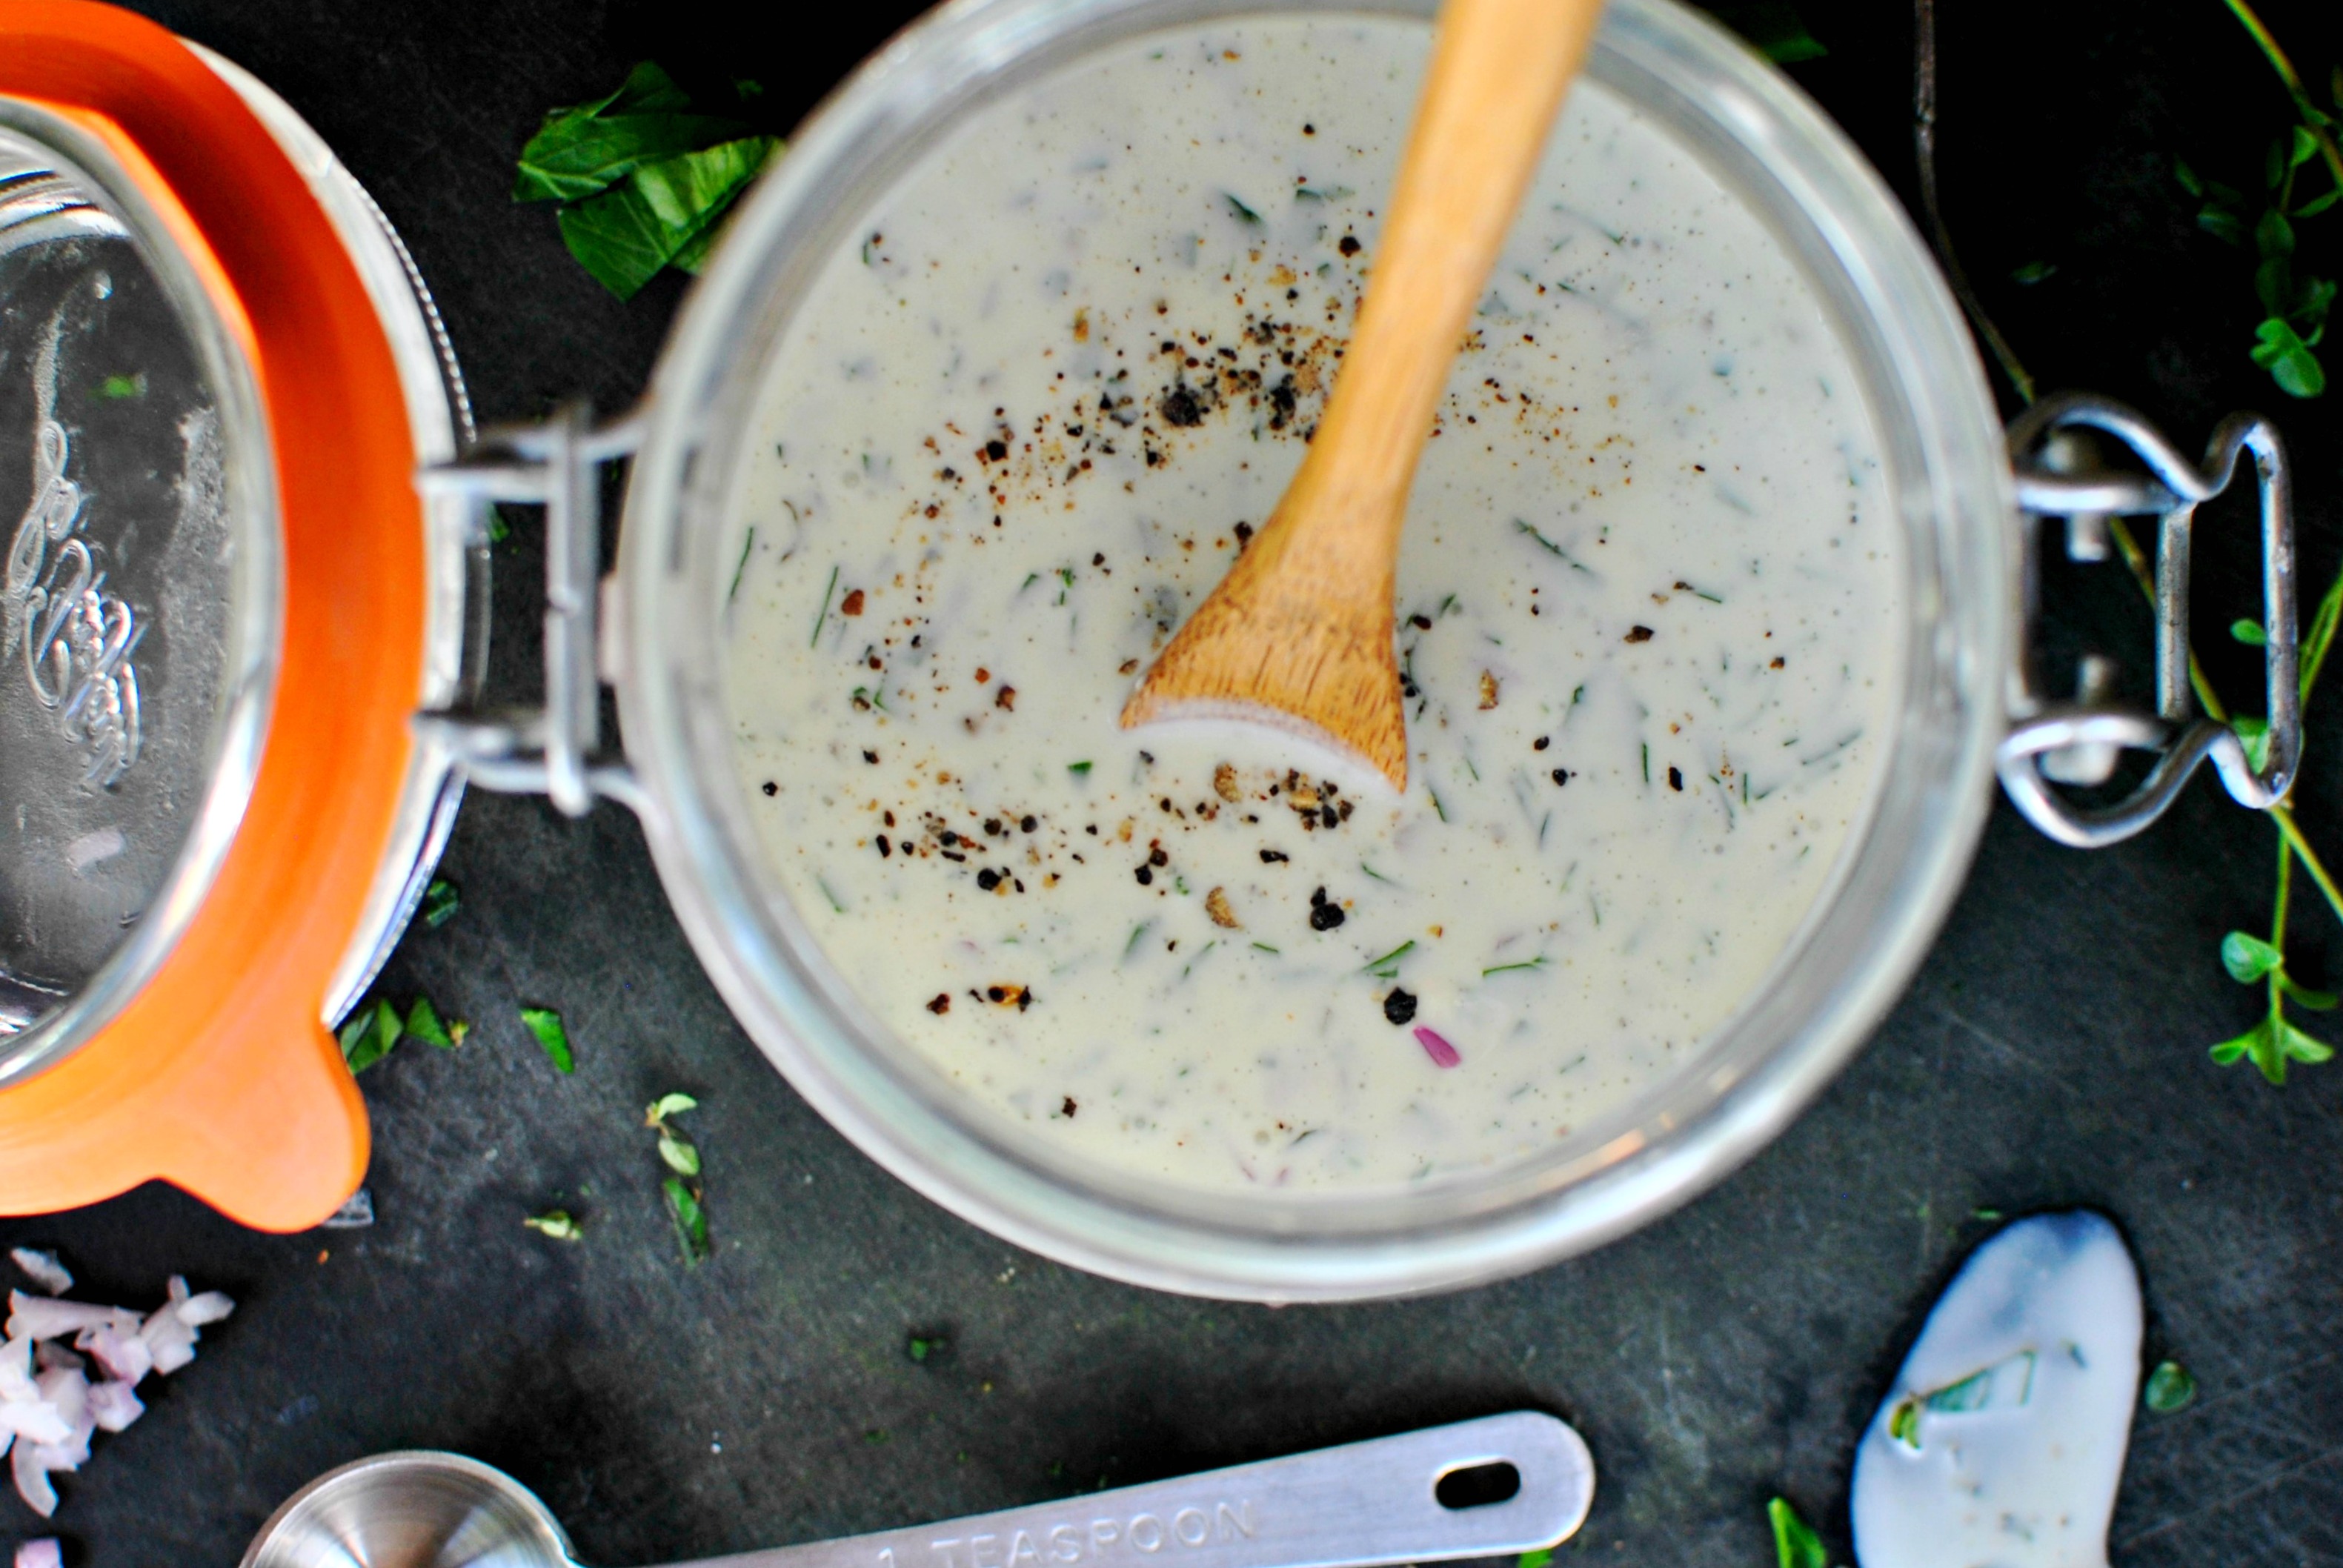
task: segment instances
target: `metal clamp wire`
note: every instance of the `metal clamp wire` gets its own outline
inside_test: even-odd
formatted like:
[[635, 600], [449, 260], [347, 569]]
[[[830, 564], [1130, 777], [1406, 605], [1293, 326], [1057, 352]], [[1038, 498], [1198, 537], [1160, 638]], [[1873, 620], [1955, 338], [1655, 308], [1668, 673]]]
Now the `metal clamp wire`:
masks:
[[[2245, 806], [2264, 810], [2284, 799], [2294, 779], [2300, 756], [2300, 699], [2290, 469], [2277, 429], [2259, 415], [2232, 414], [2212, 434], [2202, 467], [2193, 465], [2137, 412], [2112, 399], [2072, 392], [2046, 398], [2014, 421], [2007, 433], [2021, 508], [2038, 516], [2154, 514], [2159, 518], [2156, 585], [2157, 716], [2109, 708], [2045, 704], [2034, 694], [2030, 648], [2022, 649], [2016, 720], [1999, 750], [1996, 769], [2013, 802], [2042, 831], [2061, 842], [2084, 848], [2113, 843], [2140, 831], [2161, 815], [2198, 765], [2209, 757], [2231, 796]], [[2258, 770], [2233, 728], [2197, 714], [2190, 685], [2187, 628], [2191, 534], [2196, 507], [2227, 489], [2244, 452], [2253, 455], [2261, 515], [2268, 750]], [[2086, 744], [2160, 752], [2147, 778], [2114, 808], [2077, 808], [2054, 791], [2039, 767], [2045, 755]], [[2147, 476], [2055, 473], [2031, 460], [2037, 447], [2053, 431], [2080, 426], [2122, 440], [2149, 470]], [[2036, 538], [2028, 530], [2026, 571], [2027, 609], [2031, 615]]]

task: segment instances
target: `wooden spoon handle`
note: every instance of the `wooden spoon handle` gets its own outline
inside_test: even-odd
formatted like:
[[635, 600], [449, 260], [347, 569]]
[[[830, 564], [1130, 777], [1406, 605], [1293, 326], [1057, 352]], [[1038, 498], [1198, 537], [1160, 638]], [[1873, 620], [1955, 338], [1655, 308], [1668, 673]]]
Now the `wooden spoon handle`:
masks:
[[1413, 129], [1401, 165], [1358, 326], [1296, 490], [1319, 491], [1300, 513], [1329, 520], [1382, 516], [1392, 537], [1333, 527], [1309, 541], [1308, 549], [1361, 555], [1360, 566], [1387, 573], [1416, 462], [1460, 341], [1545, 146], [1561, 97], [1576, 73], [1602, 12], [1602, 0], [1445, 0]]

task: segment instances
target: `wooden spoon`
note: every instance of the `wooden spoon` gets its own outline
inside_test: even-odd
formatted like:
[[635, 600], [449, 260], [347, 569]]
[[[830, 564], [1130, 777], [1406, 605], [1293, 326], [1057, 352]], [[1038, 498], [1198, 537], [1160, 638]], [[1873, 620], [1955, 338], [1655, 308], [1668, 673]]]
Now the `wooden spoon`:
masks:
[[1422, 99], [1402, 162], [1357, 329], [1309, 452], [1272, 517], [1147, 672], [1120, 716], [1124, 729], [1167, 719], [1236, 718], [1297, 731], [1358, 757], [1403, 791], [1408, 772], [1404, 714], [1393, 645], [1395, 563], [1412, 477], [1462, 337], [1599, 17], [1602, 0], [1445, 0]]

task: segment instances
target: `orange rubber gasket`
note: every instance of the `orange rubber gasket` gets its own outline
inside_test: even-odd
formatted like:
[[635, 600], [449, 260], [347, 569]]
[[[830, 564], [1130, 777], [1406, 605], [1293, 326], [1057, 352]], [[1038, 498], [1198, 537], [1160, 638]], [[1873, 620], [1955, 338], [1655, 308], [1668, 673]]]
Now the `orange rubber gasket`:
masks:
[[103, 139], [184, 245], [255, 365], [274, 447], [285, 572], [279, 670], [255, 786], [243, 822], [196, 913], [152, 979], [93, 1039], [56, 1066], [0, 1093], [0, 1213], [42, 1212], [96, 1201], [159, 1177], [252, 1227], [302, 1230], [327, 1217], [363, 1179], [369, 1148], [366, 1109], [320, 1015], [328, 979], [350, 940], [388, 842], [413, 744], [407, 724], [422, 676], [425, 578], [422, 509], [412, 481], [417, 459], [396, 365], [359, 275], [303, 176], [235, 93], [168, 30], [93, 0], [8, 0], [0, 8], [0, 93], [38, 102]]

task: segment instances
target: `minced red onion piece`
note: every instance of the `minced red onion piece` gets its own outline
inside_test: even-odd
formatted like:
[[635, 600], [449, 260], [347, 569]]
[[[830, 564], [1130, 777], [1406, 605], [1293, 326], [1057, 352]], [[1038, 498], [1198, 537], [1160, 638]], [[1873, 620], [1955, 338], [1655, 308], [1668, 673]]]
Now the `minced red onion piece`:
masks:
[[75, 1333], [83, 1330], [109, 1325], [134, 1331], [139, 1324], [138, 1317], [119, 1308], [28, 1295], [12, 1289], [9, 1293], [10, 1314], [5, 1328], [9, 1339], [21, 1337], [42, 1341]]
[[11, 1249], [10, 1256], [19, 1268], [49, 1295], [57, 1297], [73, 1287], [74, 1277], [60, 1262], [55, 1253], [22, 1247]]
[[1441, 1035], [1430, 1028], [1419, 1026], [1413, 1030], [1413, 1035], [1436, 1067], [1443, 1070], [1456, 1068], [1461, 1062], [1461, 1056], [1455, 1048]]
[[13, 1568], [63, 1568], [61, 1543], [57, 1538], [47, 1537], [27, 1541], [20, 1544], [14, 1554]]
[[[46, 1518], [58, 1504], [51, 1473], [76, 1470], [88, 1457], [96, 1431], [119, 1432], [139, 1419], [146, 1408], [133, 1390], [147, 1371], [167, 1373], [193, 1361], [201, 1326], [220, 1321], [234, 1312], [235, 1302], [222, 1292], [191, 1293], [183, 1277], [170, 1277], [166, 1303], [143, 1318], [125, 1309], [10, 1292], [6, 1341], [0, 1342], [0, 1452], [8, 1453], [16, 1490], [29, 1506]], [[70, 1332], [76, 1346], [96, 1359], [106, 1377], [93, 1383], [83, 1358], [61, 1342]]]
[[86, 1393], [86, 1412], [99, 1429], [111, 1432], [119, 1432], [134, 1422], [143, 1414], [146, 1408], [127, 1383], [108, 1381], [91, 1385]]

